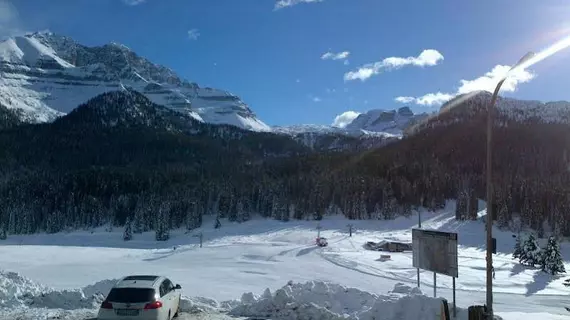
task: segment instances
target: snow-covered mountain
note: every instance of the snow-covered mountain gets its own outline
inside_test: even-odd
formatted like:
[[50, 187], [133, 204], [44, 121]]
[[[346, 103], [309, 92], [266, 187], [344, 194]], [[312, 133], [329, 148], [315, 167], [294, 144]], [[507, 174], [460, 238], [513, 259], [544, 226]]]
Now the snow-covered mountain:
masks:
[[307, 124], [303, 125], [281, 126], [276, 126], [272, 128], [274, 133], [289, 136], [298, 142], [313, 149], [324, 150], [355, 151], [380, 147], [385, 145], [390, 142], [398, 140], [400, 136], [384, 132], [377, 132], [362, 130], [349, 130], [337, 127], [324, 125], [316, 125]]
[[270, 127], [257, 118], [251, 109], [238, 97], [228, 92], [210, 88], [203, 88], [180, 78], [171, 70], [163, 66], [155, 64], [139, 56], [124, 45], [113, 43], [96, 47], [88, 47], [80, 44], [70, 38], [46, 32], [11, 38], [0, 43], [0, 103], [8, 108], [22, 110], [27, 122], [48, 122], [72, 110], [89, 99], [106, 92], [129, 88], [142, 93], [154, 102], [191, 116], [197, 120], [215, 124], [228, 124], [255, 131], [271, 131]]
[[273, 132], [295, 136], [309, 133], [314, 135], [323, 134], [340, 134], [355, 137], [399, 137], [407, 127], [428, 117], [428, 113], [414, 114], [409, 107], [403, 107], [397, 110], [385, 110], [375, 109], [359, 115], [350, 123], [346, 127], [342, 128], [334, 126], [305, 124], [304, 125], [278, 126], [273, 127]]
[[409, 107], [403, 107], [396, 110], [378, 110], [380, 109], [371, 110], [365, 113], [361, 114], [344, 128], [349, 131], [362, 130], [369, 132], [383, 132], [401, 136], [404, 130], [409, 126], [429, 116], [425, 113], [415, 115]]

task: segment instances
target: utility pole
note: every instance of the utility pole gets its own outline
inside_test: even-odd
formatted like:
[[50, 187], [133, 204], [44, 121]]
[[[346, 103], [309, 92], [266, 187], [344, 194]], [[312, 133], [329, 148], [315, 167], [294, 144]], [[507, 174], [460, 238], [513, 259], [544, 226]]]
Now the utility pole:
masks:
[[487, 204], [486, 227], [486, 231], [487, 235], [486, 240], [486, 301], [488, 319], [494, 319], [493, 304], [493, 262], [492, 258], [493, 250], [493, 243], [492, 230], [494, 214], [493, 201], [492, 159], [492, 143], [493, 113], [495, 104], [501, 87], [511, 71], [535, 55], [534, 53], [529, 52], [518, 61], [516, 65], [512, 67], [509, 71], [498, 83], [495, 89], [487, 111], [487, 138], [486, 171], [486, 198]]

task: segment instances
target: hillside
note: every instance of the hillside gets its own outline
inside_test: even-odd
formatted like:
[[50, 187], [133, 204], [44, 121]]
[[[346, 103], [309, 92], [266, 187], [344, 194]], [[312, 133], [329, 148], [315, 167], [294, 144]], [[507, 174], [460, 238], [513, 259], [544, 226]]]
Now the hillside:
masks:
[[[286, 135], [254, 132], [231, 126], [209, 125], [154, 103], [138, 92], [122, 90], [97, 96], [53, 123], [19, 126], [0, 131], [0, 211], [9, 233], [26, 233], [44, 230], [55, 232], [66, 228], [93, 227], [105, 224], [122, 225], [128, 216], [143, 221], [142, 230], [154, 229], [158, 211], [164, 214], [172, 227], [185, 225], [189, 228], [199, 226], [203, 215], [214, 214], [243, 222], [255, 214], [282, 220], [312, 218], [341, 213], [352, 219], [392, 219], [399, 215], [409, 216], [415, 206], [424, 206], [434, 210], [442, 207], [446, 199], [469, 197], [485, 198], [484, 169], [486, 114], [478, 99], [470, 100], [421, 123], [423, 129], [377, 149], [348, 152], [322, 152]], [[570, 217], [567, 213], [570, 176], [568, 169], [567, 154], [570, 147], [570, 125], [539, 120], [521, 122], [498, 113], [496, 122], [494, 171], [498, 220], [501, 226], [509, 226], [515, 213], [522, 213], [523, 224], [541, 231], [553, 230], [561, 234], [570, 234], [570, 228], [563, 222]], [[456, 216], [461, 219], [469, 218], [470, 214], [462, 206]]]
[[[541, 103], [500, 98], [494, 123], [493, 160], [496, 218], [501, 226], [509, 225], [515, 213], [521, 213], [523, 224], [539, 231], [551, 230], [568, 235], [570, 230], [565, 222], [569, 218], [567, 209], [570, 202], [568, 184], [570, 177], [568, 158], [570, 147], [570, 127], [564, 115], [570, 112], [569, 103]], [[394, 170], [396, 177], [405, 177], [423, 186], [418, 189], [443, 194], [447, 199], [471, 195], [485, 199], [486, 108], [490, 94], [481, 93], [456, 105], [451, 109], [442, 108], [443, 112], [419, 124], [414, 132], [397, 143], [388, 145], [380, 151], [375, 151], [358, 158], [355, 168], [360, 174], [386, 176], [387, 171]], [[550, 106], [560, 106], [556, 110]]]

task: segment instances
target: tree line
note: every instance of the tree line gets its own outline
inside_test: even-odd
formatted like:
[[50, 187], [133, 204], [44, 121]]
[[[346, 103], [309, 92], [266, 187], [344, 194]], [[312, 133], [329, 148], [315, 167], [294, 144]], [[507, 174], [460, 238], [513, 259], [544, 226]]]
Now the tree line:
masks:
[[[59, 232], [70, 229], [88, 229], [106, 225], [110, 228], [124, 226], [128, 219], [134, 232], [185, 227], [189, 229], [201, 226], [204, 214], [245, 222], [254, 214], [281, 220], [298, 219], [320, 219], [325, 215], [342, 214], [351, 219], [392, 219], [400, 215], [409, 216], [414, 209], [421, 206], [433, 211], [443, 207], [447, 199], [457, 199], [457, 219], [474, 219], [478, 208], [474, 204], [485, 197], [485, 114], [473, 110], [469, 104], [432, 119], [418, 132], [381, 148], [355, 152], [326, 152], [309, 149], [287, 137], [268, 133], [255, 133], [228, 126], [186, 125], [171, 115], [153, 111], [156, 106], [136, 96], [136, 105], [147, 103], [147, 108], [137, 108], [147, 118], [131, 119], [116, 107], [116, 97], [108, 95], [90, 102], [53, 124], [15, 126], [0, 130], [0, 220], [7, 233]], [[499, 115], [496, 122], [494, 148], [495, 221], [502, 227], [536, 229], [540, 237], [548, 229], [558, 235], [569, 235], [570, 177], [566, 155], [570, 141], [569, 125], [534, 122], [519, 123]], [[122, 107], [133, 101], [121, 96]]]

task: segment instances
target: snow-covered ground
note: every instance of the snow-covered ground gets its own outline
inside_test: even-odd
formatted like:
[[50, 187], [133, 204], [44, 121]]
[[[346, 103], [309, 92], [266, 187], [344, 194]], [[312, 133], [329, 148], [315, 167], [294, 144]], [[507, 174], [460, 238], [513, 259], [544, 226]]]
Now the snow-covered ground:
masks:
[[[348, 236], [347, 220], [340, 217], [328, 217], [320, 222], [321, 234], [329, 239], [329, 247], [321, 248], [314, 246], [317, 221], [297, 221], [285, 222], [257, 219], [241, 224], [223, 222], [222, 228], [216, 230], [208, 220], [201, 229], [187, 233], [183, 230], [173, 231], [168, 242], [155, 242], [153, 233], [135, 234], [133, 241], [123, 242], [121, 228], [111, 233], [99, 229], [92, 233], [83, 231], [50, 235], [11, 236], [0, 244], [1, 269], [19, 273], [11, 276], [14, 280], [3, 280], [0, 273], [0, 308], [4, 307], [4, 315], [24, 315], [34, 320], [30, 306], [41, 307], [41, 312], [60, 312], [59, 316], [65, 319], [80, 319], [93, 317], [99, 297], [92, 294], [105, 290], [116, 279], [128, 274], [163, 274], [182, 285], [186, 298], [184, 310], [189, 311], [206, 310], [203, 314], [230, 317], [219, 311], [241, 316], [267, 316], [270, 308], [288, 303], [289, 314], [270, 314], [275, 318], [299, 319], [290, 312], [295, 305], [306, 314], [331, 319], [342, 314], [363, 319], [390, 319], [390, 313], [407, 315], [409, 319], [417, 319], [409, 301], [416, 299], [415, 306], [430, 311], [438, 301], [416, 294], [416, 270], [412, 265], [412, 253], [390, 253], [391, 260], [379, 261], [380, 253], [364, 250], [363, 245], [366, 241], [391, 240], [411, 241], [411, 228], [417, 226], [418, 216], [409, 219], [403, 217], [393, 221], [351, 221], [357, 229], [352, 237]], [[513, 233], [494, 230], [499, 253], [494, 256], [496, 275], [494, 282], [495, 311], [505, 319], [567, 319], [568, 288], [562, 285], [564, 277], [552, 277], [533, 269], [526, 269], [510, 258], [514, 242]], [[454, 209], [452, 204], [438, 213], [422, 212], [422, 228], [457, 232], [459, 236], [459, 277], [456, 281], [458, 306], [463, 308], [485, 302], [485, 239], [484, 224], [480, 221], [459, 222], [454, 220]], [[437, 275], [437, 295], [452, 301], [451, 278]], [[421, 272], [421, 289], [429, 296], [433, 295], [433, 273]], [[562, 257], [570, 258], [570, 244], [562, 243]], [[40, 288], [20, 276], [28, 277], [52, 289]], [[197, 235], [202, 231], [204, 236], [203, 248], [199, 248]], [[39, 298], [38, 293], [46, 290], [58, 291]], [[32, 289], [8, 289], [7, 282], [20, 284], [12, 287]], [[309, 309], [300, 302], [314, 302], [313, 306]], [[267, 287], [273, 293], [270, 299], [264, 291]], [[71, 299], [67, 306], [56, 298], [63, 300]], [[435, 317], [435, 311], [422, 313]], [[375, 313], [374, 308], [381, 308], [383, 312]], [[60, 290], [76, 290], [64, 293]], [[565, 267], [570, 271], [570, 262]], [[466, 316], [461, 309], [459, 315]], [[295, 284], [286, 285], [290, 280]]]

